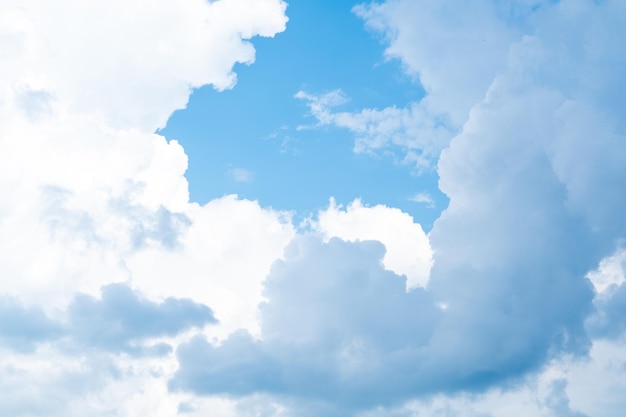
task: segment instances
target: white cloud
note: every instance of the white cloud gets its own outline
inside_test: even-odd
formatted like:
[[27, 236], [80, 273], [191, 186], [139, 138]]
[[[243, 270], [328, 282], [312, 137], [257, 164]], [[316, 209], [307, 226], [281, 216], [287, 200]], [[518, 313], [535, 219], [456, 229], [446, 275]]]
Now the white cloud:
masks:
[[588, 273], [587, 277], [592, 283], [598, 293], [604, 293], [611, 285], [621, 285], [626, 281], [624, 273], [624, 266], [626, 263], [626, 250], [622, 249], [618, 249], [615, 253], [605, 258], [599, 263], [598, 268]]
[[233, 195], [211, 201], [204, 206], [191, 206], [187, 212], [191, 222], [189, 229], [181, 238], [181, 250], [163, 251], [157, 244], [136, 253], [126, 260], [126, 265], [133, 273], [133, 282], [146, 293], [158, 298], [169, 296], [186, 297], [211, 306], [221, 324], [220, 329], [215, 329], [221, 337], [238, 328], [249, 328], [253, 333], [257, 331], [257, 307], [261, 300], [262, 283], [274, 261], [282, 257], [283, 250], [295, 234], [294, 228], [284, 214], [261, 208], [258, 203], [239, 200]]
[[421, 171], [432, 168], [441, 149], [446, 146], [456, 129], [450, 126], [445, 115], [434, 114], [421, 103], [414, 103], [405, 108], [390, 107], [382, 109], [364, 109], [358, 112], [338, 112], [333, 109], [343, 104], [347, 99], [339, 89], [325, 94], [316, 95], [300, 91], [295, 97], [306, 101], [311, 113], [318, 121], [318, 126], [331, 125], [347, 129], [355, 134], [354, 152], [359, 153], [388, 153], [395, 155], [399, 148], [402, 153], [401, 162], [413, 164]]
[[401, 0], [357, 6], [354, 10], [371, 29], [382, 34], [388, 44], [386, 55], [390, 58], [397, 58], [401, 60], [409, 73], [416, 76], [426, 92], [422, 105], [429, 115], [447, 115], [452, 126], [460, 127], [465, 122], [468, 112], [475, 103], [483, 98], [485, 92], [496, 74], [505, 67], [509, 45], [516, 40], [519, 31], [502, 20], [492, 2], [483, 0], [476, 0], [450, 6], [448, 2], [440, 0], [421, 2]]
[[232, 176], [235, 181], [240, 182], [249, 182], [251, 181], [253, 177], [253, 173], [251, 171], [241, 168], [234, 168], [230, 170], [229, 169], [229, 174]]
[[254, 47], [244, 40], [256, 35], [271, 36], [285, 28], [285, 4], [277, 0], [235, 0], [208, 2], [200, 0], [173, 1], [169, 0], [103, 1], [84, 2], [76, 0], [66, 1], [60, 4], [35, 0], [2, 2], [2, 38], [12, 54], [3, 55], [2, 86], [4, 96], [15, 88], [48, 92], [57, 100], [57, 105], [74, 113], [87, 114], [94, 112], [101, 115], [114, 126], [138, 128], [144, 131], [151, 131], [164, 125], [172, 111], [185, 106], [191, 88], [211, 83], [219, 89], [232, 87], [235, 81], [232, 65], [236, 62], [251, 63], [254, 59]]
[[431, 208], [435, 208], [435, 203], [431, 195], [425, 192], [420, 192], [422, 193], [418, 193], [411, 198], [410, 197], [410, 201], [423, 204], [427, 207]]
[[376, 240], [384, 244], [386, 249], [383, 261], [384, 267], [400, 275], [407, 276], [407, 287], [411, 288], [416, 286], [425, 287], [428, 282], [429, 275], [432, 264], [432, 252], [427, 236], [419, 223], [415, 223], [411, 216], [397, 209], [379, 205], [371, 207], [363, 206], [360, 200], [355, 200], [344, 209], [331, 199], [328, 209], [319, 212], [315, 228], [324, 235], [326, 240], [336, 237], [349, 241]]
[[[424, 365], [422, 354], [443, 313], [430, 302], [429, 296], [422, 287], [406, 291], [406, 279], [384, 269], [381, 262], [385, 247], [378, 242], [367, 241], [350, 243], [334, 238], [325, 243], [316, 236], [300, 236], [289, 245], [284, 259], [274, 265], [265, 283], [264, 294], [267, 299], [260, 307], [261, 319], [260, 339], [255, 340], [246, 332], [233, 333], [221, 344], [215, 347], [200, 336], [180, 345], [177, 353], [180, 365], [172, 384], [174, 388], [209, 395], [225, 393], [241, 396], [263, 393], [292, 397], [308, 404], [318, 402], [334, 408], [348, 407], [348, 411], [404, 398], [417, 387], [424, 389], [431, 384], [431, 369]], [[317, 415], [316, 411], [308, 410], [305, 415]]]
[[[199, 1], [110, 1], [53, 3], [30, 0], [4, 2], [0, 10], [0, 42], [12, 55], [4, 55], [0, 88], [2, 92], [0, 174], [2, 236], [12, 236], [0, 242], [4, 255], [0, 260], [4, 290], [29, 299], [60, 305], [70, 300], [73, 290], [97, 294], [102, 283], [135, 280], [136, 273], [127, 267], [138, 249], [171, 252], [166, 248], [194, 230], [196, 218], [209, 216], [214, 205], [202, 207], [189, 203], [186, 178], [187, 157], [180, 145], [152, 132], [166, 122], [171, 112], [185, 105], [192, 87], [211, 83], [220, 90], [234, 84], [233, 63], [254, 61], [254, 48], [245, 40], [255, 35], [270, 36], [285, 29], [285, 4], [277, 0], [249, 1], [243, 0]], [[279, 238], [272, 256], [277, 257], [286, 241]], [[274, 213], [276, 228], [282, 230], [281, 214]], [[249, 204], [229, 199], [233, 206]], [[177, 250], [187, 252], [187, 242]], [[263, 242], [264, 249], [274, 247], [268, 242]]]
[[[295, 233], [285, 214], [265, 209], [253, 202], [227, 197], [202, 206], [189, 201], [186, 178], [187, 156], [177, 142], [153, 133], [165, 124], [172, 112], [185, 106], [192, 89], [209, 83], [218, 89], [231, 88], [237, 79], [231, 69], [236, 62], [253, 63], [255, 50], [248, 39], [257, 35], [272, 36], [286, 28], [285, 3], [278, 0], [203, 0], [71, 1], [9, 0], [0, 4], [0, 198], [0, 293], [14, 296], [25, 309], [60, 320], [77, 291], [99, 297], [102, 285], [122, 281], [156, 303], [173, 296], [211, 304], [221, 324], [215, 335], [223, 335], [239, 327], [256, 328], [256, 306], [261, 299], [261, 280]], [[91, 346], [76, 347], [64, 336], [62, 342], [39, 341], [34, 352], [3, 354], [1, 415], [81, 416], [86, 415], [174, 415], [183, 397], [167, 395], [167, 380], [174, 357], [138, 358], [94, 352]], [[44, 323], [33, 319], [31, 331]], [[120, 312], [127, 305], [120, 300]]]
[[353, 10], [365, 23], [368, 28], [382, 37], [388, 45], [385, 53], [388, 59], [399, 59], [408, 74], [414, 77], [425, 90], [425, 96], [403, 108], [392, 106], [381, 109], [366, 109], [356, 112], [338, 112], [333, 109], [344, 103], [345, 97], [338, 91], [316, 95], [299, 91], [296, 97], [307, 101], [312, 115], [323, 125], [332, 124], [355, 132], [355, 152], [389, 153], [396, 156], [398, 148], [402, 154], [400, 160], [414, 164], [420, 170], [431, 169], [435, 166], [439, 153], [464, 124], [472, 107], [483, 98], [495, 76], [506, 68], [509, 46], [523, 34], [522, 28], [508, 23], [506, 17], [518, 7], [517, 13], [526, 14], [535, 5], [527, 4], [511, 5], [511, 10], [504, 10], [506, 6], [497, 7], [490, 1], [476, 0], [450, 6], [448, 2], [440, 0], [424, 2], [401, 0], [357, 5]]

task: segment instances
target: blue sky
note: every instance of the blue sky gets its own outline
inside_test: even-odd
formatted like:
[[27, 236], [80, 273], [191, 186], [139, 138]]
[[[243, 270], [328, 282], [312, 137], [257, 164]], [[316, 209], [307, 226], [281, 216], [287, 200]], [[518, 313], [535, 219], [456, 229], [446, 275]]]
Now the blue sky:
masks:
[[[329, 195], [344, 205], [359, 197], [366, 204], [390, 204], [412, 215], [429, 228], [446, 204], [445, 197], [438, 191], [436, 171], [418, 173], [414, 165], [399, 162], [390, 157], [353, 154], [353, 139], [349, 131], [332, 126], [316, 127], [317, 121], [310, 116], [305, 102], [295, 97], [298, 91], [321, 93], [341, 89], [349, 99], [341, 109], [352, 111], [368, 108], [401, 107], [424, 96], [419, 81], [403, 72], [401, 62], [385, 58], [381, 36], [367, 30], [352, 10], [352, 2], [300, 1], [289, 4], [287, 30], [272, 39], [255, 38], [256, 59], [253, 65], [236, 65], [237, 86], [231, 90], [218, 92], [209, 85], [192, 93], [187, 109], [176, 111], [160, 134], [181, 141], [189, 156], [188, 178], [191, 199], [203, 203], [226, 194], [237, 194], [281, 210], [293, 210], [302, 218], [328, 205]], [[420, 193], [430, 194], [437, 203], [433, 208], [410, 199]], [[243, 114], [247, 122], [238, 122]]]
[[626, 125], [622, 117], [626, 102], [626, 5], [623, 1], [559, 0], [376, 1], [190, 0], [5, 0], [0, 9], [0, 416], [240, 417], [623, 417], [626, 387]]

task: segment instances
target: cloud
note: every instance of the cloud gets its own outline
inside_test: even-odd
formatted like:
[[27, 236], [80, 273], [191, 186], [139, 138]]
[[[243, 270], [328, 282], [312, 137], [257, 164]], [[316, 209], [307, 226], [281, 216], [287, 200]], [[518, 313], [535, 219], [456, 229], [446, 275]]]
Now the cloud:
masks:
[[596, 308], [595, 314], [590, 317], [588, 323], [589, 331], [594, 337], [601, 338], [618, 339], [623, 338], [626, 333], [626, 321], [624, 317], [626, 313], [626, 285], [622, 284], [618, 286], [614, 284], [606, 290], [606, 292], [596, 297], [594, 304]]
[[229, 174], [232, 176], [235, 181], [240, 182], [249, 182], [251, 181], [253, 177], [253, 173], [245, 169], [241, 168], [234, 168], [229, 170]]
[[[46, 342], [53, 343], [62, 341], [64, 347], [74, 351], [78, 348], [91, 347], [107, 350], [113, 352], [123, 352], [140, 354], [150, 351], [143, 348], [142, 342], [166, 336], [172, 337], [191, 328], [201, 328], [209, 324], [217, 323], [210, 308], [187, 299], [168, 298], [159, 303], [148, 300], [124, 284], [108, 284], [101, 289], [102, 295], [101, 300], [86, 294], [77, 294], [65, 311], [56, 313], [57, 319], [52, 318], [37, 306], [25, 307], [16, 299], [6, 296], [1, 299], [0, 308], [4, 313], [2, 324], [1, 347], [8, 347], [17, 351], [32, 352], [38, 344]], [[170, 348], [164, 344], [154, 346], [157, 351]]]
[[[263, 393], [300, 400], [302, 404], [332, 404], [339, 415], [351, 415], [379, 405], [396, 406], [414, 398], [484, 393], [495, 387], [512, 387], [541, 372], [549, 364], [569, 356], [574, 362], [591, 356], [601, 343], [586, 326], [596, 295], [587, 275], [616, 250], [616, 243], [626, 235], [623, 186], [626, 182], [624, 128], [620, 114], [624, 83], [616, 53], [626, 33], [613, 34], [626, 15], [620, 2], [514, 2], [511, 8], [496, 8], [492, 2], [475, 1], [445, 12], [443, 2], [428, 4], [400, 0], [365, 6], [357, 11], [373, 28], [383, 31], [389, 44], [388, 54], [403, 60], [409, 71], [417, 74], [427, 94], [418, 105], [433, 115], [444, 115], [455, 134], [438, 158], [439, 187], [451, 200], [428, 236], [434, 261], [427, 287], [400, 295], [397, 278], [389, 277], [362, 309], [359, 295], [371, 288], [382, 268], [371, 260], [384, 257], [366, 242], [343, 243], [332, 239], [326, 245], [300, 239], [266, 280], [267, 303], [261, 307], [261, 331], [258, 339], [242, 332], [217, 345], [200, 338], [181, 346], [177, 352], [181, 367], [171, 386], [209, 395], [229, 392], [237, 396]], [[355, 115], [328, 110], [343, 103], [340, 91], [321, 96], [299, 93], [320, 123], [352, 128], [356, 132], [367, 131], [369, 120], [352, 125]], [[573, 384], [555, 381], [536, 409], [568, 415], [591, 415], [566, 393]], [[621, 296], [605, 306], [607, 314], [621, 314]], [[406, 322], [416, 308], [427, 322]], [[394, 124], [398, 113], [394, 110], [379, 119]], [[408, 154], [407, 146], [394, 142], [392, 147]], [[373, 312], [374, 306], [386, 306], [386, 311]], [[484, 409], [474, 415], [496, 414]], [[404, 304], [405, 297], [420, 297]]]
[[213, 346], [200, 336], [181, 345], [176, 352], [181, 366], [171, 384], [172, 388], [189, 390], [202, 394], [221, 394], [249, 395], [257, 392], [292, 396], [351, 408], [369, 406], [405, 397], [418, 386], [425, 388], [427, 375], [419, 375], [421, 353], [442, 313], [430, 300], [424, 290], [418, 288], [407, 292], [405, 279], [383, 269], [381, 262], [384, 251], [382, 244], [370, 241], [350, 243], [334, 238], [325, 244], [314, 237], [300, 237], [288, 247], [285, 260], [276, 263], [266, 281], [264, 294], [268, 301], [260, 305], [261, 323], [261, 340], [256, 340], [245, 332], [234, 333], [218, 346]]
[[46, 315], [41, 309], [35, 306], [26, 307], [15, 298], [7, 296], [2, 296], [0, 301], [0, 347], [7, 347], [18, 351], [27, 352], [31, 352], [35, 350], [37, 344], [58, 338], [62, 333], [62, 326], [49, 318]]
[[624, 279], [624, 262], [626, 254], [623, 248], [619, 248], [615, 253], [603, 259], [596, 270], [589, 272], [588, 277], [592, 282], [596, 291], [596, 295], [594, 299], [594, 313], [587, 318], [587, 330], [593, 337], [601, 339], [618, 340], [622, 339], [626, 333], [626, 321], [624, 317], [626, 310], [626, 287]]
[[[114, 126], [134, 127], [148, 132], [163, 126], [174, 109], [185, 107], [191, 88], [212, 83], [218, 90], [232, 87], [237, 79], [231, 68], [235, 62], [250, 63], [254, 61], [254, 48], [245, 40], [257, 35], [272, 36], [286, 27], [285, 3], [275, 0], [248, 1], [236, 0], [208, 2], [195, 0], [182, 3], [169, 0], [124, 2], [118, 1], [83, 3], [79, 1], [70, 1], [53, 7], [48, 3], [37, 0], [12, 1], [3, 4], [3, 41], [11, 46], [3, 64], [3, 89], [6, 94], [16, 85], [23, 91], [35, 91], [54, 97], [57, 104], [77, 113], [99, 112]], [[62, 28], [56, 23], [61, 20], [66, 21]]]
[[432, 266], [432, 252], [429, 241], [420, 224], [414, 222], [413, 218], [397, 209], [380, 205], [369, 207], [363, 205], [360, 200], [355, 200], [344, 209], [331, 199], [329, 207], [325, 210], [318, 213], [318, 219], [314, 226], [327, 240], [334, 237], [349, 241], [375, 240], [384, 244], [386, 249], [383, 261], [384, 267], [397, 274], [406, 276], [408, 288], [419, 286], [425, 287], [428, 281], [430, 270]]
[[565, 390], [567, 386], [567, 381], [564, 379], [558, 379], [552, 383], [551, 392], [546, 401], [546, 405], [550, 408], [555, 415], [561, 417], [587, 417], [585, 414], [575, 411], [570, 408], [570, 402]]
[[[101, 300], [81, 293], [77, 295], [68, 308], [69, 323], [68, 332], [75, 343], [117, 352], [124, 352], [140, 354], [150, 350], [140, 344], [147, 339], [168, 336], [172, 337], [185, 330], [196, 327], [201, 329], [204, 325], [217, 323], [210, 308], [204, 305], [195, 303], [188, 299], [167, 298], [162, 303], [156, 303], [142, 297], [125, 284], [110, 284], [102, 288]], [[171, 348], [165, 344], [151, 346], [155, 352], [166, 352]]]
[[587, 277], [592, 283], [597, 293], [603, 293], [614, 285], [622, 285], [626, 280], [624, 274], [624, 264], [626, 261], [626, 251], [622, 248], [618, 248], [614, 254], [606, 257], [599, 263], [598, 268], [588, 273]]
[[245, 328], [254, 332], [258, 329], [257, 306], [262, 300], [262, 283], [275, 260], [281, 258], [285, 247], [296, 234], [288, 214], [263, 208], [256, 202], [239, 200], [235, 195], [209, 201], [205, 206], [191, 206], [186, 213], [191, 220], [191, 224], [180, 238], [180, 248], [164, 251], [160, 246], [154, 245], [142, 249], [126, 259], [126, 265], [133, 274], [133, 283], [148, 296], [156, 299], [169, 297], [188, 298], [211, 307], [220, 323], [213, 331], [221, 333], [215, 337], [222, 337], [239, 328]]
[[190, 330], [202, 332], [204, 325], [219, 317], [216, 334], [227, 334], [237, 327], [254, 328], [255, 310], [261, 298], [259, 284], [294, 232], [286, 215], [231, 196], [201, 206], [190, 201], [186, 178], [187, 156], [178, 142], [153, 133], [165, 125], [172, 112], [185, 106], [192, 90], [205, 84], [221, 90], [235, 86], [235, 63], [253, 63], [255, 51], [249, 40], [256, 36], [273, 36], [286, 28], [286, 3], [278, 0], [98, 1], [87, 3], [73, 0], [54, 5], [43, 0], [9, 1], [0, 4], [0, 195], [0, 278], [1, 308], [22, 324], [7, 320], [3, 324], [1, 372], [2, 415], [80, 416], [85, 415], [174, 415], [181, 399], [167, 394], [166, 379], [177, 364], [164, 346], [150, 349], [165, 339], [174, 346]]
[[[421, 84], [427, 95], [409, 106], [346, 112], [336, 110], [347, 100], [339, 90], [326, 95], [299, 93], [320, 125], [335, 125], [355, 132], [357, 152], [383, 152], [439, 172], [441, 189], [451, 200], [427, 237], [409, 216], [388, 206], [333, 208], [320, 212], [318, 236], [299, 236], [282, 252], [297, 233], [288, 215], [230, 195], [200, 206], [189, 201], [186, 177], [187, 157], [179, 143], [155, 133], [175, 110], [184, 107], [192, 89], [209, 83], [219, 90], [234, 86], [233, 65], [254, 60], [251, 36], [271, 36], [285, 29], [285, 3], [274, 0], [64, 2], [9, 0], [0, 6], [0, 212], [0, 331], [0, 388], [4, 415], [173, 415], [178, 412], [231, 416], [241, 414], [356, 415], [370, 413], [500, 416], [552, 413], [612, 417], [624, 409], [623, 283], [607, 279], [601, 291], [596, 275], [613, 265], [626, 231], [624, 87], [624, 2], [516, 1], [501, 5], [475, 0], [450, 9], [441, 1], [427, 3], [401, 0], [364, 5], [354, 10], [388, 43], [387, 56], [400, 59]], [[548, 378], [540, 399], [527, 407], [503, 406], [503, 398], [530, 401], [535, 391], [517, 388], [568, 360], [567, 375]], [[177, 355], [148, 348], [166, 337]], [[407, 281], [426, 285], [407, 290]]]
[[[212, 209], [199, 207], [189, 201], [186, 177], [187, 157], [178, 142], [153, 133], [175, 110], [184, 107], [192, 88], [210, 83], [218, 89], [231, 88], [236, 80], [232, 68], [236, 62], [252, 63], [255, 50], [247, 40], [255, 36], [271, 36], [285, 29], [285, 3], [275, 0], [170, 1], [97, 2], [87, 5], [73, 0], [53, 9], [46, 1], [4, 2], [0, 11], [0, 41], [7, 54], [2, 57], [0, 132], [0, 193], [1, 234], [12, 238], [0, 240], [2, 277], [19, 276], [19, 280], [1, 281], [1, 288], [25, 301], [64, 308], [76, 292], [97, 295], [101, 286], [112, 282], [147, 281], [127, 267], [141, 251], [187, 252], [186, 233], [195, 233], [193, 223]], [[264, 245], [274, 250], [268, 264], [281, 254], [284, 240], [275, 246], [265, 240]], [[285, 223], [278, 212], [273, 216], [278, 224]]]
[[406, 108], [389, 107], [382, 109], [364, 109], [358, 112], [338, 112], [333, 109], [343, 104], [348, 100], [339, 89], [328, 93], [316, 95], [301, 91], [297, 93], [295, 97], [306, 101], [312, 116], [317, 119], [318, 124], [310, 127], [331, 125], [349, 130], [355, 134], [354, 152], [359, 153], [380, 153], [393, 155], [398, 161], [415, 165], [419, 171], [432, 169], [439, 153], [447, 144], [453, 135], [454, 129], [447, 121], [446, 116], [434, 114], [420, 103], [414, 103]]
[[[374, 242], [344, 242], [334, 238], [323, 244], [313, 237], [296, 239], [287, 252], [285, 261], [279, 261], [273, 268], [265, 283], [266, 302], [261, 305], [261, 331], [259, 341], [246, 333], [233, 334], [220, 345], [214, 346], [201, 337], [180, 346], [177, 352], [180, 368], [172, 382], [172, 387], [208, 395], [228, 393], [240, 396], [265, 393], [330, 404], [345, 413], [382, 404], [394, 405], [414, 397], [438, 392], [481, 391], [495, 384], [517, 379], [540, 366], [557, 352], [585, 353], [588, 345], [581, 321], [584, 314], [577, 311], [580, 303], [584, 308], [591, 298], [589, 288], [565, 277], [559, 281], [542, 283], [512, 275], [499, 294], [494, 278], [477, 273], [460, 275], [446, 286], [406, 291], [405, 279], [383, 269], [380, 262], [384, 253], [381, 245]], [[557, 299], [562, 306], [558, 309], [543, 303]], [[436, 305], [441, 299], [450, 304], [444, 311]], [[540, 329], [532, 325], [540, 316], [543, 324]], [[553, 291], [547, 299], [543, 298], [547, 291]]]
[[426, 92], [421, 105], [432, 115], [445, 115], [452, 126], [459, 127], [464, 123], [470, 109], [484, 97], [485, 92], [498, 72], [505, 68], [509, 45], [519, 37], [520, 29], [506, 21], [493, 3], [488, 1], [476, 0], [451, 7], [444, 1], [421, 2], [392, 1], [355, 6], [354, 11], [370, 29], [381, 34], [388, 46], [385, 52], [387, 57], [400, 59], [409, 73], [415, 75]]
[[425, 206], [429, 208], [433, 208], [435, 207], [435, 203], [431, 195], [427, 193], [423, 192], [422, 192], [413, 196], [410, 200], [411, 201], [418, 203], [424, 204]]
[[297, 93], [296, 97], [307, 101], [312, 115], [323, 125], [334, 125], [355, 132], [355, 152], [391, 154], [397, 160], [415, 165], [419, 171], [434, 169], [440, 152], [462, 128], [472, 107], [482, 99], [496, 75], [505, 70], [510, 45], [520, 38], [526, 28], [523, 21], [538, 6], [516, 2], [510, 6], [496, 6], [493, 2], [476, 0], [451, 7], [445, 1], [415, 2], [402, 0], [365, 3], [354, 7], [353, 12], [363, 20], [367, 28], [382, 38], [387, 45], [385, 54], [388, 59], [399, 59], [408, 74], [415, 78], [426, 93], [404, 108], [393, 106], [381, 109], [365, 109], [355, 112], [337, 112], [334, 108], [345, 103], [345, 98], [339, 90], [324, 94]]

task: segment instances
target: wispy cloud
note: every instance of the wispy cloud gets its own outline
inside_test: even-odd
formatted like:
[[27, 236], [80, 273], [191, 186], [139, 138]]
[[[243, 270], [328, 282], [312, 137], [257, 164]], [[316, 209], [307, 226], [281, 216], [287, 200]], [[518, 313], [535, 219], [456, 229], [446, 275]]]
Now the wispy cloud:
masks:
[[434, 208], [435, 207], [435, 203], [431, 195], [427, 193], [423, 192], [419, 193], [417, 193], [417, 194], [410, 198], [410, 200], [414, 202], [423, 204], [428, 207], [430, 208]]
[[241, 168], [233, 168], [229, 170], [229, 174], [235, 181], [240, 182], [248, 182], [252, 181], [253, 177], [253, 173], [251, 171]]

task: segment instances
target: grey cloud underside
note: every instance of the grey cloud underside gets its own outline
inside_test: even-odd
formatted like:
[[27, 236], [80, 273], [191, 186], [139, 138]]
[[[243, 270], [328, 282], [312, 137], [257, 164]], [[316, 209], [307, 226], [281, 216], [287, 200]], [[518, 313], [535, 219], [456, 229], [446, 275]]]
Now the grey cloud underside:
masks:
[[175, 389], [188, 389], [202, 394], [221, 393], [244, 395], [260, 391], [333, 401], [338, 404], [371, 405], [407, 395], [412, 384], [424, 382], [414, 373], [397, 372], [418, 358], [442, 314], [422, 288], [406, 293], [405, 279], [385, 270], [381, 264], [384, 247], [376, 242], [349, 243], [333, 238], [327, 245], [312, 237], [301, 237], [288, 247], [286, 261], [276, 263], [266, 281], [265, 296], [270, 300], [260, 306], [263, 341], [255, 341], [245, 332], [237, 332], [216, 348], [200, 337], [178, 348], [180, 370], [170, 385]]
[[0, 298], [0, 346], [7, 347], [14, 350], [26, 352], [33, 351], [39, 343], [56, 339], [63, 334], [62, 326], [49, 318], [45, 314], [39, 307], [27, 307], [21, 304], [17, 299], [8, 296], [4, 296]]
[[[385, 249], [376, 242], [349, 243], [335, 239], [326, 244], [313, 237], [298, 238], [288, 249], [286, 259], [276, 264], [267, 279], [265, 293], [269, 301], [261, 305], [262, 340], [256, 340], [243, 330], [231, 336], [217, 347], [200, 337], [180, 346], [177, 353], [181, 367], [170, 385], [172, 389], [193, 391], [199, 394], [225, 394], [243, 396], [261, 392], [316, 402], [327, 402], [345, 410], [362, 409], [378, 405], [393, 404], [412, 397], [436, 392], [475, 391], [512, 379], [540, 366], [554, 352], [565, 350], [584, 354], [588, 341], [580, 325], [582, 314], [569, 318], [570, 310], [582, 307], [583, 311], [591, 301], [592, 293], [587, 283], [570, 275], [554, 278], [533, 275], [538, 271], [522, 271], [516, 276], [493, 276], [497, 271], [486, 270], [454, 275], [459, 280], [446, 289], [441, 288], [405, 290], [405, 279], [383, 269], [380, 262]], [[555, 313], [535, 306], [563, 292], [558, 301], [563, 304]], [[444, 299], [450, 306], [444, 311], [436, 305]], [[491, 281], [502, 281], [500, 288], [493, 288]], [[544, 325], [535, 326], [539, 319]]]
[[145, 348], [138, 347], [134, 344], [150, 338], [166, 336], [174, 336], [180, 332], [192, 328], [217, 323], [209, 307], [184, 299], [169, 298], [160, 303], [156, 303], [143, 298], [124, 284], [111, 284], [102, 288], [102, 295], [101, 299], [81, 294], [76, 297], [68, 309], [69, 321], [68, 331], [76, 343], [112, 351], [124, 351], [130, 353], [166, 353], [170, 348], [166, 345], [158, 345], [146, 351]]
[[620, 339], [626, 332], [626, 283], [619, 285], [613, 284], [602, 294], [597, 297], [594, 304], [596, 309], [587, 322], [588, 332], [597, 338], [614, 339]]
[[152, 338], [174, 336], [185, 330], [217, 323], [210, 308], [187, 299], [169, 298], [159, 303], [148, 300], [124, 284], [110, 284], [102, 288], [101, 299], [84, 294], [77, 294], [64, 314], [66, 320], [60, 321], [49, 318], [39, 307], [24, 307], [13, 297], [4, 297], [0, 299], [0, 345], [17, 351], [33, 351], [38, 344], [45, 342], [58, 342], [62, 348], [72, 351], [86, 348], [115, 353], [125, 352], [134, 355], [159, 355], [171, 351], [171, 347], [163, 343], [146, 346], [144, 342]]
[[572, 410], [570, 407], [570, 401], [566, 393], [567, 381], [564, 379], [558, 379], [552, 383], [551, 390], [549, 395], [545, 402], [547, 407], [550, 409], [555, 417], [588, 417], [586, 414]]

